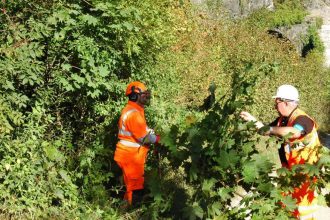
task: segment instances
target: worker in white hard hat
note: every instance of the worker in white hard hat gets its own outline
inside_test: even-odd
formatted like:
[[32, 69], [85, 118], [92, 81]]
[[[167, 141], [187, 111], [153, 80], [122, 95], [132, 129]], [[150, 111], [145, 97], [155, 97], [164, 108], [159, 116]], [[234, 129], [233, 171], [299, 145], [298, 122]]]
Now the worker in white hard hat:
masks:
[[[275, 107], [280, 116], [276, 120], [268, 125], [269, 129], [248, 112], [244, 111], [239, 114], [241, 118], [246, 121], [253, 121], [257, 129], [262, 131], [267, 130], [261, 134], [268, 135], [272, 135], [281, 138], [290, 137], [281, 146], [279, 150], [279, 156], [283, 167], [290, 169], [294, 165], [308, 163], [313, 164], [317, 162], [318, 158], [317, 148], [320, 144], [316, 128], [317, 127], [315, 121], [303, 111], [298, 108], [299, 96], [298, 90], [293, 85], [281, 85], [277, 90], [275, 97], [274, 95]], [[300, 187], [294, 189], [294, 192], [287, 193], [296, 201], [298, 208], [293, 214], [297, 219], [314, 219], [315, 207], [316, 202], [314, 190], [310, 188], [310, 181], [308, 179], [303, 181]]]

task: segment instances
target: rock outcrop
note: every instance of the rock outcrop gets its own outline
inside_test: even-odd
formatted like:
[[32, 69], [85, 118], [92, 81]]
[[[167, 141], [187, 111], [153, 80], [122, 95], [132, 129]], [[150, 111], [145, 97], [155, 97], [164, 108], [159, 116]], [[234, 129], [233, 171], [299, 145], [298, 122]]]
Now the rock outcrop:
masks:
[[[305, 56], [311, 48], [312, 50], [314, 46], [309, 44], [308, 35], [308, 30], [311, 26], [315, 26], [317, 21], [316, 18], [319, 17], [324, 21], [319, 32], [319, 35], [325, 47], [325, 65], [330, 67], [330, 0], [304, 0], [303, 4], [310, 13], [302, 23], [286, 27], [279, 27], [269, 30], [269, 33], [281, 38], [288, 40], [296, 47], [298, 53]], [[220, 19], [224, 16], [237, 19], [238, 18], [244, 18], [253, 12], [262, 8], [266, 8], [270, 10], [277, 10], [274, 7], [273, 0], [224, 0], [220, 1], [216, 0], [191, 0], [192, 3], [199, 6], [211, 16]]]
[[309, 17], [318, 17], [322, 18], [323, 22], [323, 23], [319, 31], [319, 35], [324, 45], [325, 66], [330, 67], [330, 0], [322, 0], [324, 1], [319, 1], [319, 4], [313, 6], [316, 6], [313, 8], [309, 8], [310, 13]]
[[262, 8], [266, 8], [272, 10], [274, 9], [274, 5], [272, 0], [223, 0], [222, 2], [223, 6], [229, 13], [232, 17], [243, 17], [248, 15], [253, 12]]
[[[254, 11], [258, 10], [262, 8], [265, 8], [273, 10], [274, 8], [273, 0], [223, 0], [219, 2], [220, 1], [213, 0], [215, 1], [205, 0], [191, 0], [191, 2], [197, 5], [204, 5], [211, 14], [212, 16], [221, 17], [221, 15], [225, 14], [232, 18], [237, 18], [244, 17], [248, 15]], [[220, 11], [223, 13], [215, 13], [218, 12]]]

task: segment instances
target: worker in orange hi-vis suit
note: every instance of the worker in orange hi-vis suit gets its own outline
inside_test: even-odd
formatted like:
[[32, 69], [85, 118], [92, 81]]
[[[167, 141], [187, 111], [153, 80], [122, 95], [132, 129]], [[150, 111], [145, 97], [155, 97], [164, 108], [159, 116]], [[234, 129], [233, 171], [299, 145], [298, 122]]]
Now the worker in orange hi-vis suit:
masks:
[[[298, 108], [299, 94], [297, 89], [291, 85], [283, 85], [278, 88], [276, 95], [273, 97], [275, 100], [275, 107], [279, 114], [279, 117], [269, 125], [269, 130], [263, 133], [266, 135], [274, 135], [280, 137], [285, 137], [291, 135], [287, 141], [280, 146], [279, 153], [280, 159], [283, 167], [291, 169], [293, 165], [309, 163], [310, 164], [314, 164], [319, 160], [318, 149], [320, 143], [316, 128], [317, 127], [315, 121], [303, 111]], [[294, 188], [293, 192], [283, 193], [286, 196], [291, 196], [294, 200], [295, 198], [298, 208], [291, 214], [298, 219], [303, 220], [311, 220], [315, 219], [315, 213], [317, 210], [317, 201], [315, 193], [311, 186], [313, 182], [316, 183], [316, 177], [312, 182], [307, 175], [305, 180], [301, 182], [300, 186]], [[256, 118], [249, 113], [244, 111], [239, 114], [246, 121], [253, 121], [258, 129], [260, 129], [264, 127], [263, 123], [256, 120]]]
[[144, 106], [149, 103], [151, 95], [143, 83], [136, 81], [131, 83], [127, 86], [126, 95], [129, 100], [127, 104], [121, 113], [121, 116], [118, 123], [119, 129], [118, 136], [119, 140], [116, 146], [114, 157], [114, 159], [122, 170], [126, 188], [126, 192], [124, 198], [128, 203], [130, 205], [141, 202], [144, 192], [144, 167], [150, 144], [155, 144], [159, 143], [160, 137], [151, 129], [147, 125], [144, 112]]

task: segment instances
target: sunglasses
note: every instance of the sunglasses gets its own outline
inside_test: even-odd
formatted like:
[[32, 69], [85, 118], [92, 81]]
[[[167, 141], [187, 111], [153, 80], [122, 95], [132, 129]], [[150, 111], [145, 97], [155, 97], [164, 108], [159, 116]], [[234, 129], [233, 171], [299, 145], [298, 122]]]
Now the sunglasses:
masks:
[[282, 98], [276, 98], [275, 100], [276, 104], [283, 102], [293, 102], [293, 100], [286, 99]]

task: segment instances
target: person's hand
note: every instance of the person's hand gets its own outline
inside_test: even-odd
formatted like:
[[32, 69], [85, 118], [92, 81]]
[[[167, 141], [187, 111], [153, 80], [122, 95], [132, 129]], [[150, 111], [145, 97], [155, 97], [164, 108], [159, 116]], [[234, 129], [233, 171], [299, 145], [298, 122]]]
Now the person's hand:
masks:
[[240, 113], [240, 117], [244, 120], [248, 122], [252, 122], [250, 121], [254, 122], [255, 125], [257, 129], [259, 129], [263, 127], [265, 125], [261, 122], [256, 120], [257, 119], [248, 112], [243, 111]]
[[248, 122], [253, 121], [253, 122], [257, 121], [255, 117], [253, 116], [248, 112], [243, 111], [240, 113], [240, 117], [244, 120]]
[[155, 134], [155, 131], [153, 129], [149, 128], [147, 130], [148, 134]]

